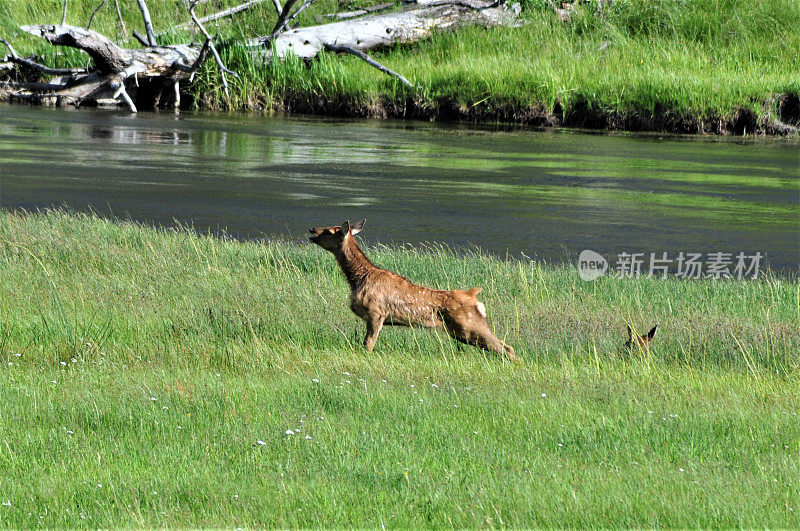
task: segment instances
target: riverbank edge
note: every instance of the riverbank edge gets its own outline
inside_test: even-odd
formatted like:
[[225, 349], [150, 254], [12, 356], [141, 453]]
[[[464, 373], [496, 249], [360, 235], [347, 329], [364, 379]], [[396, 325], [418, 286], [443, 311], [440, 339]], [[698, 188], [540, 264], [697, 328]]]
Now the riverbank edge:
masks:
[[[800, 137], [800, 93], [779, 93], [763, 104], [764, 111], [760, 114], [749, 108], [737, 107], [724, 115], [705, 115], [682, 112], [659, 106], [654, 109], [604, 109], [588, 101], [580, 101], [564, 108], [558, 101], [551, 110], [543, 103], [527, 106], [511, 102], [497, 102], [485, 101], [470, 105], [447, 98], [430, 101], [412, 97], [392, 97], [385, 94], [365, 100], [345, 96], [330, 96], [305, 92], [287, 92], [279, 95], [266, 90], [252, 93], [243, 105], [229, 107], [206, 95], [196, 93], [190, 88], [184, 99], [183, 109], [198, 108], [202, 110], [236, 112], [244, 111], [293, 115], [318, 115], [336, 117], [417, 120], [423, 121], [521, 125], [537, 128], [556, 128], [561, 127], [610, 132], [631, 132], [725, 136], [757, 136]], [[16, 101], [8, 87], [0, 87], [0, 101], [20, 104], [31, 104], [25, 101]]]
[[736, 107], [728, 114], [703, 116], [699, 114], [683, 113], [658, 105], [654, 110], [642, 109], [604, 109], [588, 101], [581, 101], [564, 108], [558, 101], [552, 110], [542, 103], [526, 106], [510, 102], [479, 102], [473, 105], [467, 105], [450, 98], [428, 101], [412, 98], [393, 98], [385, 94], [365, 101], [299, 92], [292, 92], [270, 97], [264, 94], [253, 94], [245, 106], [227, 109], [202, 95], [197, 100], [198, 108], [216, 111], [249, 111], [356, 118], [405, 119], [441, 122], [458, 122], [478, 124], [502, 123], [540, 128], [556, 128], [561, 127], [612, 132], [630, 132], [732, 136], [758, 135], [763, 136], [800, 137], [800, 93], [779, 93], [763, 104], [764, 110], [760, 115], [750, 108]]

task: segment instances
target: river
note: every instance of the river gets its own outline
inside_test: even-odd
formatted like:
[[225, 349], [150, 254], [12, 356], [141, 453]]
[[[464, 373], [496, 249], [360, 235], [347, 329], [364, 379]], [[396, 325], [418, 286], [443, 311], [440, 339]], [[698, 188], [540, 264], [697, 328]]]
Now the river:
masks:
[[345, 220], [368, 219], [362, 238], [369, 244], [442, 244], [459, 249], [476, 247], [498, 256], [574, 263], [582, 250], [590, 249], [612, 258], [622, 253], [669, 253], [762, 253], [762, 264], [779, 271], [797, 271], [800, 260], [800, 146], [796, 141], [592, 134], [569, 131], [535, 131], [494, 126], [445, 125], [420, 122], [335, 119], [316, 117], [289, 118], [197, 113], [124, 113], [85, 109], [78, 111], [3, 105], [0, 109], [0, 207], [7, 209], [60, 206], [168, 226], [180, 222], [201, 231], [225, 231], [238, 238], [286, 237], [301, 240], [309, 226], [338, 224]]

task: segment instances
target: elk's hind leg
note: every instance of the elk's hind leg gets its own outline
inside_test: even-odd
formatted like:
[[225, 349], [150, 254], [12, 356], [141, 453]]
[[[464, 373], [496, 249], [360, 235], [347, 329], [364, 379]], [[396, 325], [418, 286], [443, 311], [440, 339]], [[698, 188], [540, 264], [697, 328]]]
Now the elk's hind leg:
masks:
[[494, 352], [501, 356], [505, 356], [512, 361], [520, 361], [516, 355], [514, 349], [509, 345], [495, 336], [488, 326], [488, 322], [484, 322], [476, 324], [468, 330], [468, 343], [486, 350]]
[[519, 361], [513, 348], [495, 336], [492, 332], [485, 317], [473, 314], [467, 319], [461, 322], [448, 316], [445, 317], [446, 329], [449, 335], [461, 342], [475, 346], [495, 353], [501, 356], [505, 356], [512, 361]]

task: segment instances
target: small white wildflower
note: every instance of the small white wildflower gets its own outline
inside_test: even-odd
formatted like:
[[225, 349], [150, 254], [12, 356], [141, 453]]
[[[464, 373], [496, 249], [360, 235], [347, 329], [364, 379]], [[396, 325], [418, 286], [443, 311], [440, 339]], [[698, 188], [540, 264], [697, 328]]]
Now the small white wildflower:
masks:
[[413, 384], [411, 384], [410, 387], [413, 388], [416, 386]]
[[17, 357], [21, 357], [22, 355], [22, 353], [16, 353], [15, 356]]
[[563, 447], [563, 444], [561, 443], [557, 443], [558, 445], [558, 447]]
[[679, 472], [684, 472], [684, 469], [683, 468], [679, 468]]
[[239, 498], [238, 495], [234, 495], [234, 499], [238, 499]]
[[9, 367], [10, 366], [13, 366], [13, 362], [8, 362]]
[[98, 484], [97, 486], [98, 488], [102, 488], [103, 485], [102, 484]]
[[318, 416], [318, 420], [324, 420], [324, 417], [320, 416], [319, 418]]
[[383, 379], [380, 381], [383, 383], [387, 383], [387, 380]]
[[315, 383], [319, 383], [320, 381], [320, 380], [316, 378], [312, 378], [311, 381], [311, 382]]
[[167, 408], [167, 406], [162, 406], [162, 410], [166, 410]]
[[423, 399], [421, 398], [420, 397], [419, 402], [423, 402]]
[[56, 380], [52, 380], [51, 383], [53, 384], [57, 384], [57, 381]]
[[434, 388], [438, 388], [439, 386], [436, 384], [432, 384], [430, 385]]
[[10, 501], [6, 501], [1, 504], [4, 506], [11, 507], [11, 505], [12, 505]]
[[267, 444], [265, 442], [261, 440], [257, 440], [256, 443], [262, 446]]
[[285, 431], [285, 435], [290, 436], [295, 435], [295, 433], [293, 430], [289, 429], [288, 429]]
[[155, 397], [151, 397], [150, 399], [151, 401], [155, 401], [158, 399]]
[[546, 393], [543, 392], [541, 395], [542, 398], [546, 398], [547, 397]]
[[78, 362], [77, 361], [77, 359], [75, 358], [71, 358], [71, 362], [74, 363]]
[[352, 382], [349, 380], [345, 380], [345, 384], [346, 383], [350, 384]]
[[182, 430], [182, 426], [177, 426], [178, 431], [179, 430]]
[[346, 376], [350, 376], [350, 373], [346, 371], [343, 371], [342, 374]]
[[309, 440], [313, 438], [309, 435], [306, 435], [304, 438], [307, 440]]
[[62, 366], [66, 366], [68, 364], [64, 361], [60, 361], [60, 363]]
[[478, 431], [473, 431], [473, 434], [478, 434]]
[[67, 430], [67, 432], [66, 433], [70, 435], [74, 434], [75, 433], [71, 430]]

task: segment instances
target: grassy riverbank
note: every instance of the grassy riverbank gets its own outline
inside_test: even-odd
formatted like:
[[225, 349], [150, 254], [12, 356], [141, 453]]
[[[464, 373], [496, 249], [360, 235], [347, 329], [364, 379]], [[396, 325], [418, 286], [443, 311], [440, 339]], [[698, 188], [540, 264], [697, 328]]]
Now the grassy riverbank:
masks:
[[[574, 270], [501, 261], [477, 254], [458, 256], [447, 250], [371, 250], [373, 260], [423, 283], [444, 288], [482, 286], [490, 320], [526, 361], [514, 367], [426, 330], [385, 330], [370, 356], [359, 347], [364, 327], [347, 308], [347, 287], [329, 254], [311, 245], [246, 243], [61, 213], [22, 215], [0, 212], [0, 416], [0, 525], [5, 526], [393, 526], [744, 526], [795, 527], [800, 525], [800, 430], [797, 388], [800, 314], [799, 282], [776, 279], [731, 282], [604, 278], [591, 284], [580, 281]], [[643, 329], [660, 322], [660, 335], [651, 353], [621, 354], [626, 320]]]
[[[800, 31], [800, 4], [794, 0], [751, 2], [743, 0], [618, 0], [603, 18], [594, 15], [594, 4], [579, 5], [572, 23], [560, 23], [543, 0], [523, 1], [525, 25], [519, 28], [473, 29], [437, 35], [430, 41], [411, 46], [399, 46], [375, 54], [376, 58], [422, 87], [413, 92], [355, 58], [326, 55], [308, 66], [291, 61], [266, 68], [256, 65], [244, 51], [231, 45], [225, 53], [230, 66], [245, 75], [233, 84], [233, 96], [225, 101], [215, 72], [209, 66], [192, 89], [200, 106], [231, 109], [247, 108], [364, 116], [386, 116], [571, 125], [617, 129], [721, 133], [773, 132], [772, 119], [800, 124]], [[60, 1], [22, 0], [0, 6], [0, 33], [9, 37], [18, 24], [60, 21]], [[268, 2], [217, 28], [230, 43], [243, 36], [268, 33], [275, 17]], [[186, 18], [171, 1], [150, 0], [156, 28], [167, 28]], [[302, 22], [310, 25], [318, 14], [349, 9], [357, 4], [318, 0]], [[113, 5], [100, 11], [94, 27], [111, 35], [119, 35]], [[31, 38], [18, 37], [19, 50], [38, 52], [52, 59], [53, 49]], [[69, 23], [85, 24], [95, 6], [84, 3], [70, 7]], [[142, 25], [134, 2], [122, 2], [129, 31]], [[68, 51], [59, 62], [79, 65], [86, 59]], [[226, 0], [208, 3], [209, 12], [239, 2]], [[166, 40], [185, 41], [186, 37], [173, 31]]]

